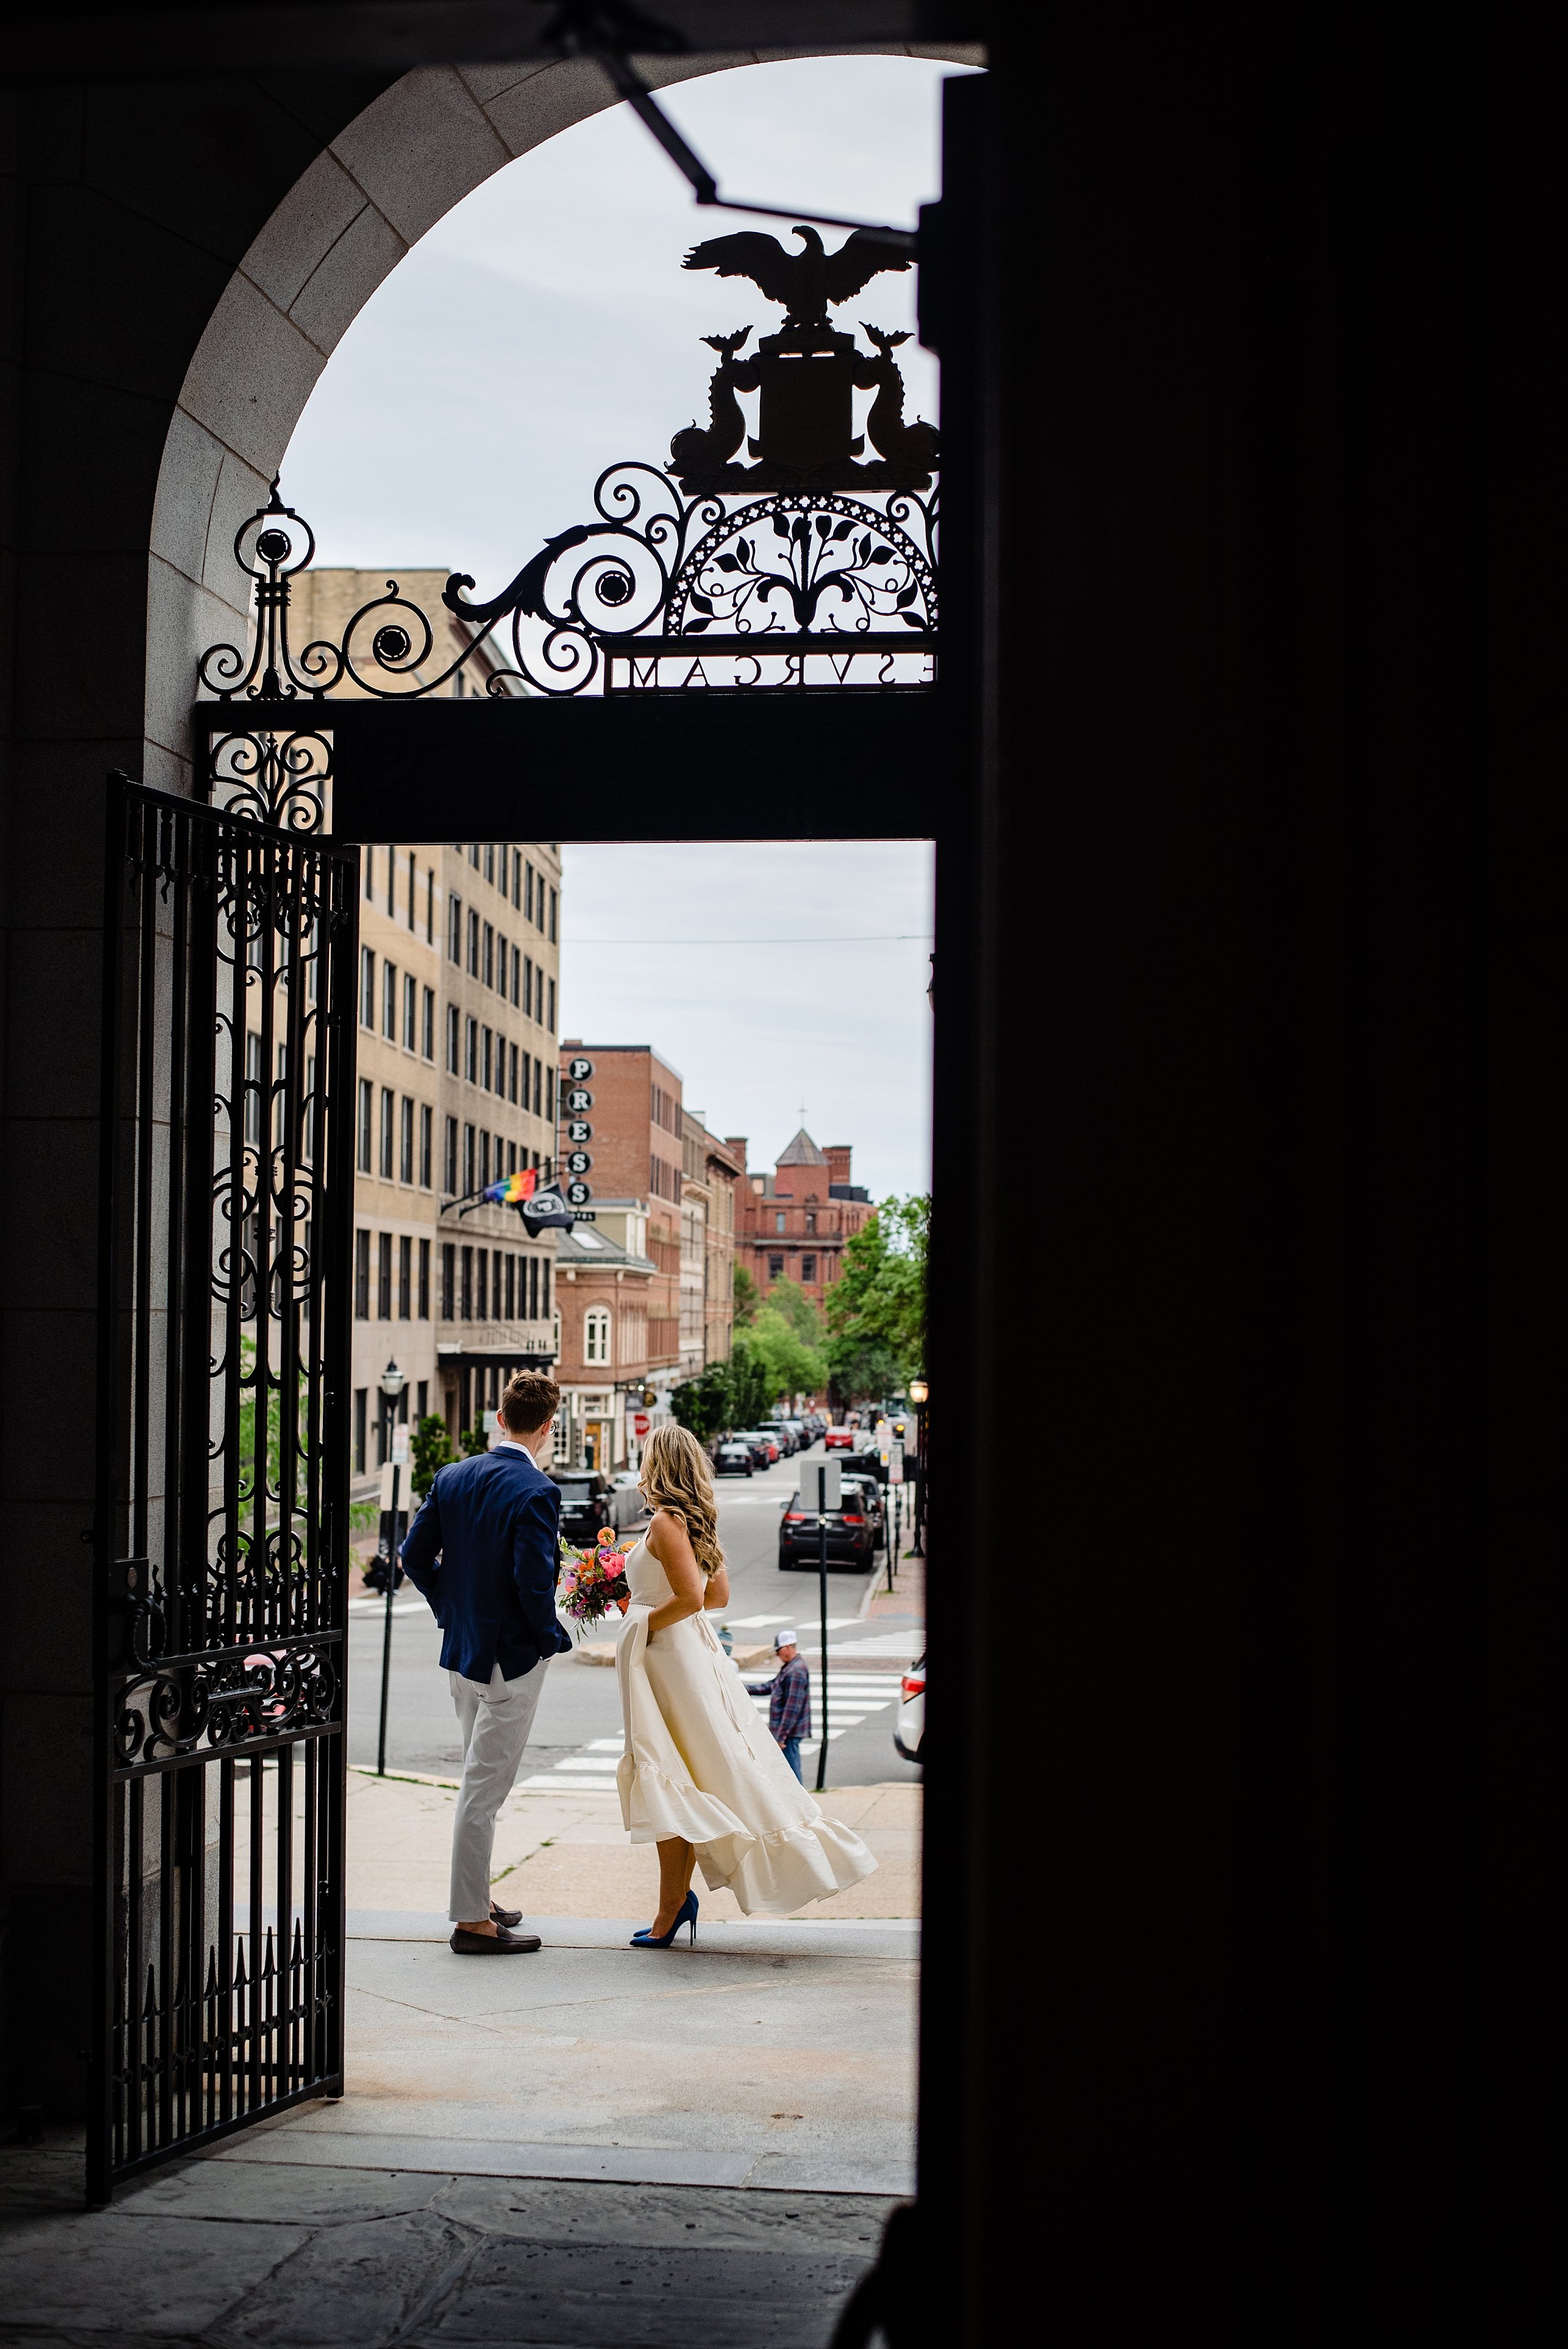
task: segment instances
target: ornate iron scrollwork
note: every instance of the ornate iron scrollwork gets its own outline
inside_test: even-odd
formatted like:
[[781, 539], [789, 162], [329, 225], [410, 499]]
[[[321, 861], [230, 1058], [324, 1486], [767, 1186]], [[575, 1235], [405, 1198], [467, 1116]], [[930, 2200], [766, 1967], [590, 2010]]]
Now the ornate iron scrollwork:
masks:
[[164, 1763], [206, 1752], [215, 1754], [298, 1737], [336, 1720], [339, 1673], [335, 1643], [312, 1643], [245, 1650], [225, 1649], [200, 1656], [170, 1660], [121, 1684], [114, 1731], [116, 1762], [121, 1770]]
[[[291, 582], [314, 561], [315, 535], [278, 491], [235, 533], [235, 560], [253, 586], [256, 629], [248, 656], [231, 644], [211, 647], [198, 664], [201, 686], [236, 721], [209, 736], [206, 788], [232, 812], [306, 832], [322, 826], [333, 770], [332, 697], [347, 694], [393, 702], [460, 691], [469, 667], [483, 667], [483, 696], [565, 698], [614, 690], [929, 684], [935, 678], [938, 433], [928, 422], [904, 420], [904, 386], [895, 353], [909, 336], [861, 322], [870, 353], [830, 323], [828, 306], [848, 301], [882, 271], [907, 266], [882, 238], [858, 233], [828, 254], [815, 228], [797, 227], [799, 254], [755, 231], [710, 240], [687, 254], [684, 267], [748, 278], [787, 311], [782, 326], [741, 357], [752, 327], [703, 338], [720, 359], [709, 384], [710, 423], [676, 432], [667, 468], [633, 460], [606, 468], [593, 488], [593, 517], [552, 536], [497, 596], [475, 600], [471, 574], [452, 574], [442, 595], [452, 642], [438, 645], [438, 619], [392, 581], [353, 613], [337, 639], [290, 646]], [[874, 393], [861, 434], [853, 433], [854, 394]], [[748, 440], [741, 396], [758, 395], [758, 431]]]

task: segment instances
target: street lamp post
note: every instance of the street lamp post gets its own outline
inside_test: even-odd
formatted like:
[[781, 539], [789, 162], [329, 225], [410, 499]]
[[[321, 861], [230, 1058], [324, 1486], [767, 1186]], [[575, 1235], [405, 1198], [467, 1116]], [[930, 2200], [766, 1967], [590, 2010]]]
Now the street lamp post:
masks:
[[913, 1542], [910, 1557], [924, 1559], [925, 1555], [923, 1541], [926, 1509], [926, 1441], [925, 1420], [929, 1384], [923, 1379], [913, 1379], [909, 1383], [909, 1397], [915, 1409], [917, 1421], [915, 1491], [913, 1511]]
[[[390, 1523], [386, 1537], [387, 1550], [384, 1614], [383, 1667], [379, 1713], [377, 1776], [385, 1775], [394, 1590], [397, 1578], [397, 1537], [401, 1463], [392, 1460]], [[393, 1360], [388, 1362], [378, 1383], [383, 1400], [383, 1463], [393, 1452], [393, 1425], [397, 1402], [407, 1384], [407, 1375]]]

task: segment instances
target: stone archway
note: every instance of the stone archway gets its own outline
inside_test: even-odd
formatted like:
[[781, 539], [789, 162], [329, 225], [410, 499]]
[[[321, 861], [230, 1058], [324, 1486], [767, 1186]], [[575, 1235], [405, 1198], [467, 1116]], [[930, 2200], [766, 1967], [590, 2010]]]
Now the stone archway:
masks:
[[[190, 790], [187, 718], [200, 649], [221, 639], [243, 641], [250, 615], [236, 603], [232, 538], [242, 520], [263, 502], [314, 386], [348, 326], [403, 256], [442, 216], [494, 173], [553, 136], [618, 102], [603, 69], [587, 58], [544, 63], [419, 68], [402, 77], [335, 136], [297, 181], [253, 242], [218, 301], [187, 370], [161, 459], [150, 549], [144, 781], [167, 791]], [[748, 51], [638, 61], [649, 84], [659, 88], [687, 78], [820, 51]], [[826, 53], [908, 56], [979, 65], [985, 52], [957, 44], [880, 44]]]

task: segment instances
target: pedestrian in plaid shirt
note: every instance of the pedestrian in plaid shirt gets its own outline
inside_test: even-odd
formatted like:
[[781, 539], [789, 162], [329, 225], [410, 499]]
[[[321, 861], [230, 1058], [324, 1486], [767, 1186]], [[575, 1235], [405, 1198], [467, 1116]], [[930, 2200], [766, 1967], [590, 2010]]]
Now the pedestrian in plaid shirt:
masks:
[[803, 1780], [799, 1756], [800, 1739], [811, 1733], [810, 1671], [798, 1651], [797, 1636], [793, 1630], [779, 1630], [773, 1641], [780, 1667], [772, 1682], [746, 1684], [748, 1694], [769, 1696], [769, 1729], [798, 1779]]

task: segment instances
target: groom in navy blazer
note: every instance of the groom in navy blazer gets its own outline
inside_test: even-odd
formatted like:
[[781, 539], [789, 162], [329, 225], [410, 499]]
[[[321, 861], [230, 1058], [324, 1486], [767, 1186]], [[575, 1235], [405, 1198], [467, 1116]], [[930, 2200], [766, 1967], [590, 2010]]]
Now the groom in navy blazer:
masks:
[[534, 1718], [548, 1661], [572, 1645], [555, 1613], [560, 1491], [537, 1463], [550, 1453], [560, 1394], [554, 1381], [536, 1372], [520, 1372], [511, 1380], [500, 1402], [500, 1431], [493, 1449], [440, 1469], [398, 1555], [410, 1579], [429, 1603], [444, 1635], [439, 1662], [447, 1670], [463, 1736], [463, 1774], [454, 1824], [450, 1894], [451, 1947], [459, 1954], [527, 1953], [541, 1947], [539, 1936], [514, 1932], [521, 1913], [501, 1909], [490, 1897], [495, 1816], [515, 1781]]

